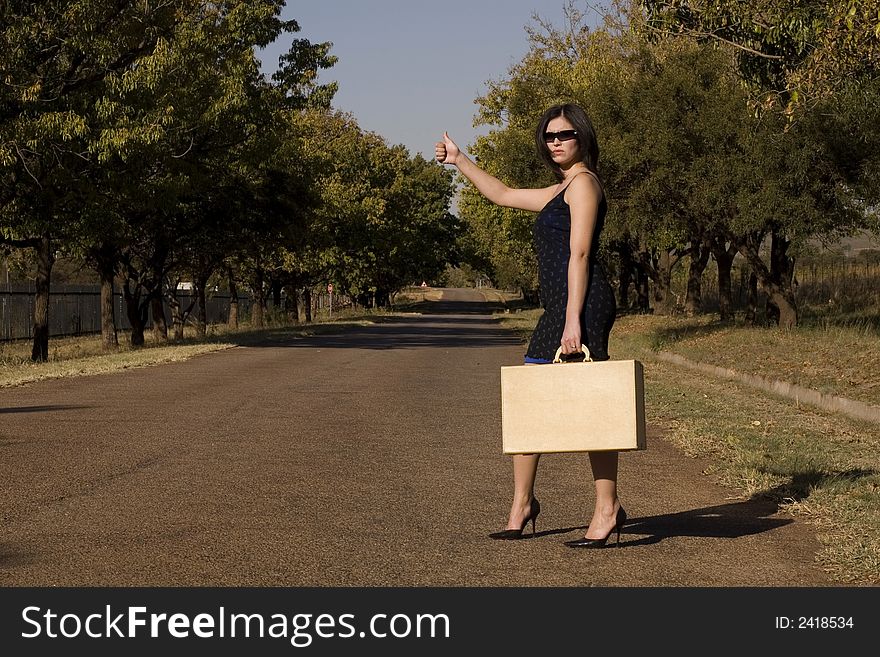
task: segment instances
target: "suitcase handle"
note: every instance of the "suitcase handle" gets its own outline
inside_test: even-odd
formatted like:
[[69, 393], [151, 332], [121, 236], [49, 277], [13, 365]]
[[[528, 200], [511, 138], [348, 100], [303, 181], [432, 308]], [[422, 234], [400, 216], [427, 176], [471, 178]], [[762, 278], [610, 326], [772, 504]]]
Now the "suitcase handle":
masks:
[[[591, 354], [588, 348], [585, 344], [581, 344], [581, 349], [585, 356], [583, 361], [576, 361], [579, 362], [592, 362]], [[563, 362], [561, 359], [562, 349], [561, 345], [557, 350], [554, 358], [553, 363], [559, 363]]]

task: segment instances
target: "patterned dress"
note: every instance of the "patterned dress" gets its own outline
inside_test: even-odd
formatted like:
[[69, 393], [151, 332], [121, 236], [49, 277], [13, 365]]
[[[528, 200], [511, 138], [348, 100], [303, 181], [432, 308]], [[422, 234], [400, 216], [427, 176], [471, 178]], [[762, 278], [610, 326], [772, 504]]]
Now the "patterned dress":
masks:
[[[564, 188], [539, 212], [533, 228], [533, 242], [537, 257], [541, 301], [544, 311], [533, 333], [525, 358], [527, 363], [547, 363], [552, 361], [559, 346], [564, 328], [568, 293], [568, 267], [570, 255], [571, 214], [569, 205], [564, 201]], [[599, 208], [588, 260], [589, 270], [586, 298], [581, 314], [581, 328], [582, 342], [587, 345], [593, 360], [608, 360], [608, 339], [616, 314], [615, 295], [598, 260], [599, 237], [604, 226], [607, 204], [603, 193]]]

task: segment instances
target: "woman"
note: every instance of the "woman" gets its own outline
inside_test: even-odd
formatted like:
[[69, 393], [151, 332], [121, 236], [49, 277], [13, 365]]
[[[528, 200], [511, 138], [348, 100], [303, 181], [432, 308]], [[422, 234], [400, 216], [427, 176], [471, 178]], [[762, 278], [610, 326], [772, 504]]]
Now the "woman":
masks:
[[[543, 188], [527, 189], [511, 188], [481, 169], [462, 152], [446, 133], [434, 150], [439, 162], [454, 165], [488, 200], [501, 206], [538, 212], [533, 234], [538, 263], [541, 298], [544, 311], [533, 333], [525, 358], [526, 363], [537, 364], [551, 363], [559, 347], [565, 355], [580, 352], [582, 343], [586, 344], [593, 360], [608, 360], [608, 338], [616, 313], [615, 297], [597, 258], [599, 239], [607, 209], [604, 191], [597, 173], [599, 151], [593, 126], [582, 108], [571, 103], [552, 107], [545, 112], [536, 128], [536, 143], [540, 156], [558, 178], [558, 184]], [[595, 508], [584, 538], [565, 542], [572, 548], [600, 548], [605, 546], [610, 535], [617, 532], [617, 545], [626, 516], [617, 495], [618, 452], [589, 453], [595, 485]], [[528, 523], [532, 522], [532, 536], [540, 507], [533, 490], [540, 454], [513, 455], [514, 495], [506, 529], [489, 535], [495, 539], [520, 539]]]

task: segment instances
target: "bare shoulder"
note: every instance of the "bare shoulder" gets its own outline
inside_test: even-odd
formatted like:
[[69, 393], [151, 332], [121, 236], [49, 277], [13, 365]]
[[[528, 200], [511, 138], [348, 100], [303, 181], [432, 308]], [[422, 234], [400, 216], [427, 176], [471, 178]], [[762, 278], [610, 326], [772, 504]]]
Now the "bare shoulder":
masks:
[[570, 205], [573, 203], [585, 203], [598, 204], [604, 193], [602, 186], [596, 175], [591, 172], [585, 172], [585, 175], [576, 175], [568, 186], [565, 192], [565, 201]]

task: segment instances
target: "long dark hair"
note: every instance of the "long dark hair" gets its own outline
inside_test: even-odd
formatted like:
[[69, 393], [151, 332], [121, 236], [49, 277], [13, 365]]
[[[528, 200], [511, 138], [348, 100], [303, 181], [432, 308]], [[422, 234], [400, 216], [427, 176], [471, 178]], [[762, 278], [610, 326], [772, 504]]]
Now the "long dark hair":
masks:
[[577, 134], [576, 138], [579, 144], [581, 160], [588, 170], [598, 175], [599, 148], [594, 128], [591, 121], [585, 111], [578, 105], [569, 103], [553, 106], [545, 111], [538, 124], [535, 134], [536, 147], [541, 158], [544, 162], [561, 182], [563, 178], [560, 166], [552, 159], [549, 147], [543, 138], [550, 120], [560, 117], [567, 119], [572, 125]]

